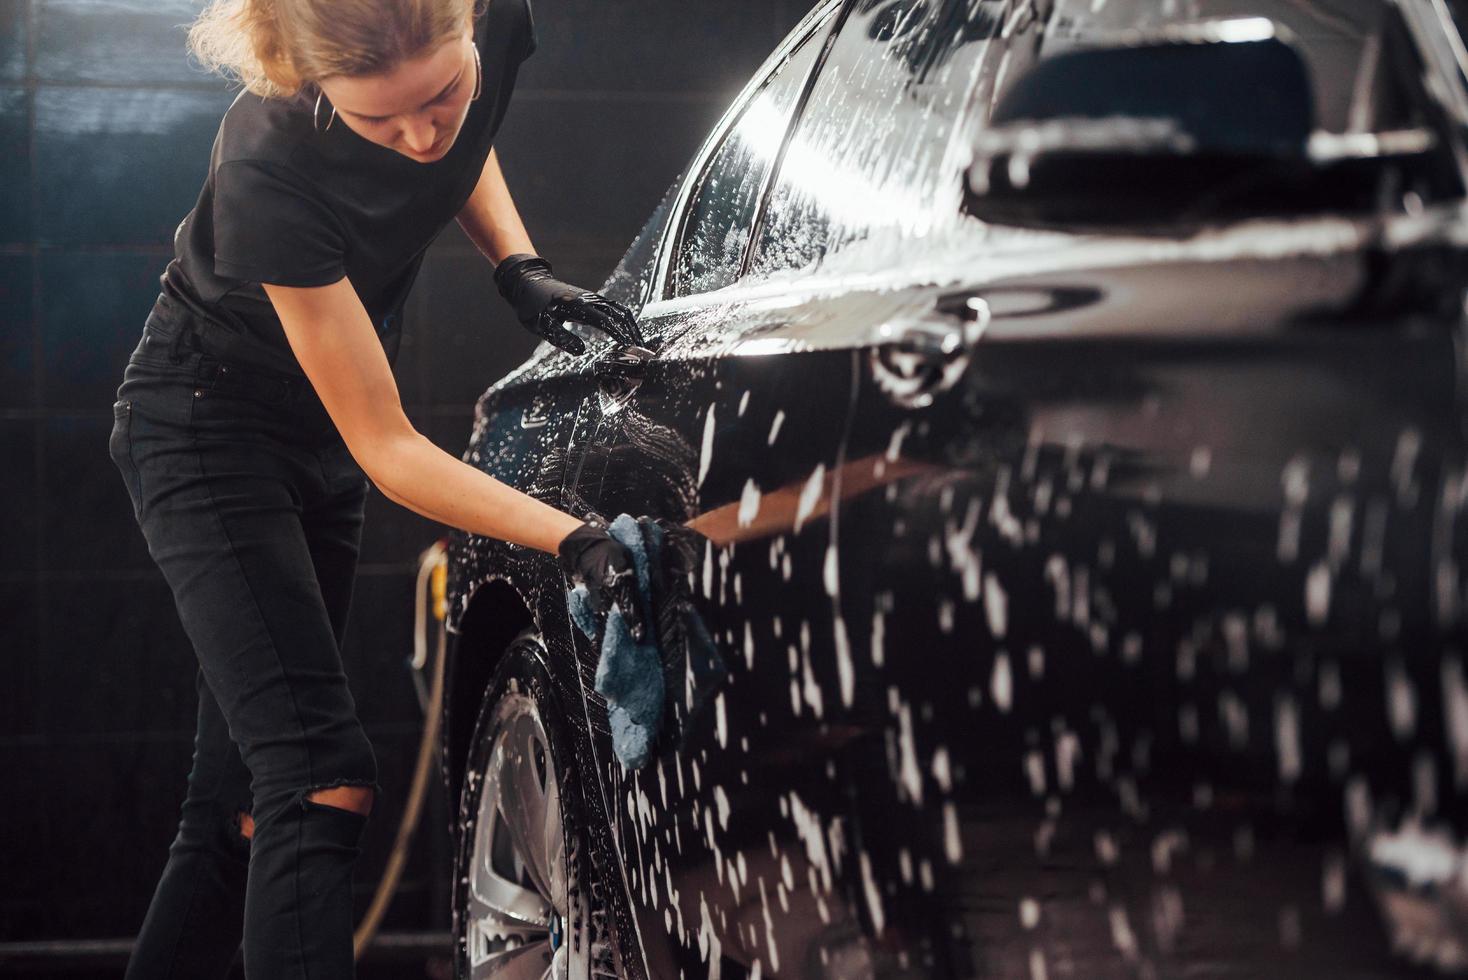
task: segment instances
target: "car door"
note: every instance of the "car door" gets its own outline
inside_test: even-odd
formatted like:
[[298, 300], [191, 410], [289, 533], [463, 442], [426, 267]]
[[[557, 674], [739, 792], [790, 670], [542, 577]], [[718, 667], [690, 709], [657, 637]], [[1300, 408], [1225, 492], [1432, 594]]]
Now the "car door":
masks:
[[[841, 837], [873, 926], [893, 942], [928, 922], [939, 976], [1180, 975], [1227, 956], [1265, 975], [1283, 951], [1302, 964], [1300, 932], [1310, 938], [1310, 975], [1386, 974], [1370, 905], [1348, 869], [1348, 825], [1446, 804], [1443, 718], [1425, 705], [1461, 688], [1460, 626], [1433, 608], [1430, 554], [1446, 569], [1464, 544], [1454, 517], [1463, 456], [1452, 329], [1425, 325], [1408, 309], [1328, 318], [1371, 285], [1363, 256], [1348, 249], [1280, 248], [1307, 228], [1278, 226], [1272, 241], [1239, 233], [1160, 250], [1153, 239], [1040, 238], [991, 228], [973, 235], [973, 267], [949, 282], [941, 250], [964, 246], [962, 225], [908, 230], [935, 218], [856, 172], [826, 168], [819, 177], [778, 181], [752, 268], [855, 277], [874, 253], [933, 268], [934, 284], [881, 326], [904, 343], [863, 349], [843, 457], [849, 481], [879, 490], [838, 495], [835, 561], [826, 582], [848, 637], [857, 709], [874, 693], [882, 742], [845, 773], [850, 800]], [[1081, 33], [1090, 15], [1133, 26], [1158, 4], [1063, 2], [1059, 26]], [[895, 237], [865, 237], [853, 200], [889, 199]], [[1035, 50], [1044, 20], [1005, 47], [1013, 59]], [[856, 140], [834, 124], [812, 147]], [[1322, 106], [1348, 103], [1328, 74]], [[806, 152], [802, 121], [787, 156]], [[1324, 64], [1347, 45], [1326, 37]], [[935, 176], [924, 200], [949, 187]]]
[[[873, 457], [853, 459], [851, 423], [866, 350], [887, 325], [920, 315], [931, 292], [851, 283], [836, 289], [801, 274], [752, 273], [756, 236], [781, 245], [787, 257], [815, 244], [812, 235], [843, 246], [888, 241], [928, 222], [927, 212], [958, 200], [957, 127], [997, 72], [1001, 3], [922, 5], [852, 3], [790, 58], [795, 70], [820, 73], [789, 109], [800, 118], [793, 135], [768, 122], [774, 108], [751, 102], [695, 175], [671, 229], [643, 322], [659, 349], [656, 357], [629, 370], [606, 361], [599, 405], [587, 408], [587, 447], [573, 490], [605, 515], [650, 513], [688, 523], [712, 539], [697, 577], [729, 683], [676, 748], [639, 771], [623, 772], [604, 750], [599, 773], [641, 935], [654, 975], [696, 974], [715, 962], [778, 977], [941, 974], [920, 910], [903, 916], [872, 891], [851, 797], [862, 769], [887, 756], [893, 735], [888, 694], [852, 656], [852, 640], [838, 584], [840, 500], [879, 489], [906, 471], [902, 462], [873, 475]], [[781, 224], [771, 203], [826, 173], [847, 194], [873, 190], [890, 198], [864, 202], [847, 197], [844, 231]], [[898, 199], [920, 207], [897, 231], [886, 221]], [[927, 198], [950, 169], [951, 189]]]

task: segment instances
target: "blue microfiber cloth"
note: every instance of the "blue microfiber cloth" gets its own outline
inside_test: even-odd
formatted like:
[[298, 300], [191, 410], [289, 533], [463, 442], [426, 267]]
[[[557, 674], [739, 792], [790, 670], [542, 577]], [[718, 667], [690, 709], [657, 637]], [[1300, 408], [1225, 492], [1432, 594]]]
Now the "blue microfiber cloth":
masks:
[[[609, 526], [610, 535], [627, 548], [633, 559], [644, 621], [648, 626], [643, 643], [634, 642], [619, 607], [614, 603], [606, 619], [595, 678], [595, 690], [606, 698], [613, 748], [624, 769], [640, 768], [648, 762], [671, 708], [670, 744], [680, 742], [690, 723], [726, 680], [727, 672], [707, 630], [689, 599], [686, 574], [680, 574], [679, 559], [687, 559], [677, 548], [665, 548], [665, 532], [656, 521], [620, 514]], [[596, 623], [585, 586], [577, 586], [566, 594], [572, 622], [589, 638], [596, 642]], [[684, 698], [673, 698], [671, 693], [686, 682], [688, 689]]]

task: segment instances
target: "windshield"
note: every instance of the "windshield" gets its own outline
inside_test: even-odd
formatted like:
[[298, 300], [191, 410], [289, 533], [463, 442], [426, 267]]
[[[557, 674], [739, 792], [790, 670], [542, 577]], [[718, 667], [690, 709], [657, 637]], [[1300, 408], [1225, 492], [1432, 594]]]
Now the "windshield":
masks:
[[[1384, 35], [1390, 12], [1381, 0], [1113, 0], [1099, 4], [1093, 0], [1056, 0], [1054, 15], [1046, 35], [1044, 54], [1077, 44], [1097, 43], [1120, 33], [1153, 30], [1206, 20], [1264, 17], [1282, 29], [1306, 61], [1313, 84], [1317, 129], [1335, 133], [1379, 131], [1409, 125], [1408, 110], [1393, 87]], [[1456, 0], [1456, 11], [1468, 11], [1468, 0]]]

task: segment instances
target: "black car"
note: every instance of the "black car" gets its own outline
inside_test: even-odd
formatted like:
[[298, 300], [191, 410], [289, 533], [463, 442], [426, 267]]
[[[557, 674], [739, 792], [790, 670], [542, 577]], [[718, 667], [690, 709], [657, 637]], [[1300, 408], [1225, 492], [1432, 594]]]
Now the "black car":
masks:
[[[652, 515], [707, 537], [688, 577], [724, 668], [720, 692], [630, 771], [611, 753], [607, 701], [593, 689], [598, 652], [569, 622], [565, 581], [549, 555], [462, 534], [452, 542], [445, 776], [458, 802], [455, 920], [461, 971], [472, 977], [1371, 977], [1468, 970], [1468, 471], [1464, 424], [1468, 55], [1445, 0], [826, 0], [813, 9], [746, 87], [639, 235], [603, 291], [638, 311], [649, 349], [614, 348], [589, 333], [582, 358], [546, 346], [482, 397], [466, 461], [573, 514]], [[686, 706], [691, 666], [669, 689]]]

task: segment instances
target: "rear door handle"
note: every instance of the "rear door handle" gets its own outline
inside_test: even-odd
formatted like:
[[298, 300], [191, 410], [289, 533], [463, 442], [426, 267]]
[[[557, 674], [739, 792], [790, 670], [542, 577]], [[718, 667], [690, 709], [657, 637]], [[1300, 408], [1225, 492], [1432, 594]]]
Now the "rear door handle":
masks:
[[971, 353], [991, 319], [988, 304], [976, 294], [961, 293], [941, 296], [931, 309], [920, 315], [886, 322], [874, 329], [870, 361], [877, 383], [895, 401], [907, 407], [920, 408], [931, 404], [934, 395], [953, 386], [966, 370]]
[[949, 294], [940, 298], [931, 310], [922, 315], [883, 323], [876, 328], [874, 343], [891, 344], [913, 352], [935, 357], [949, 357], [974, 344], [979, 340], [990, 319], [989, 305], [981, 296], [966, 294]]

